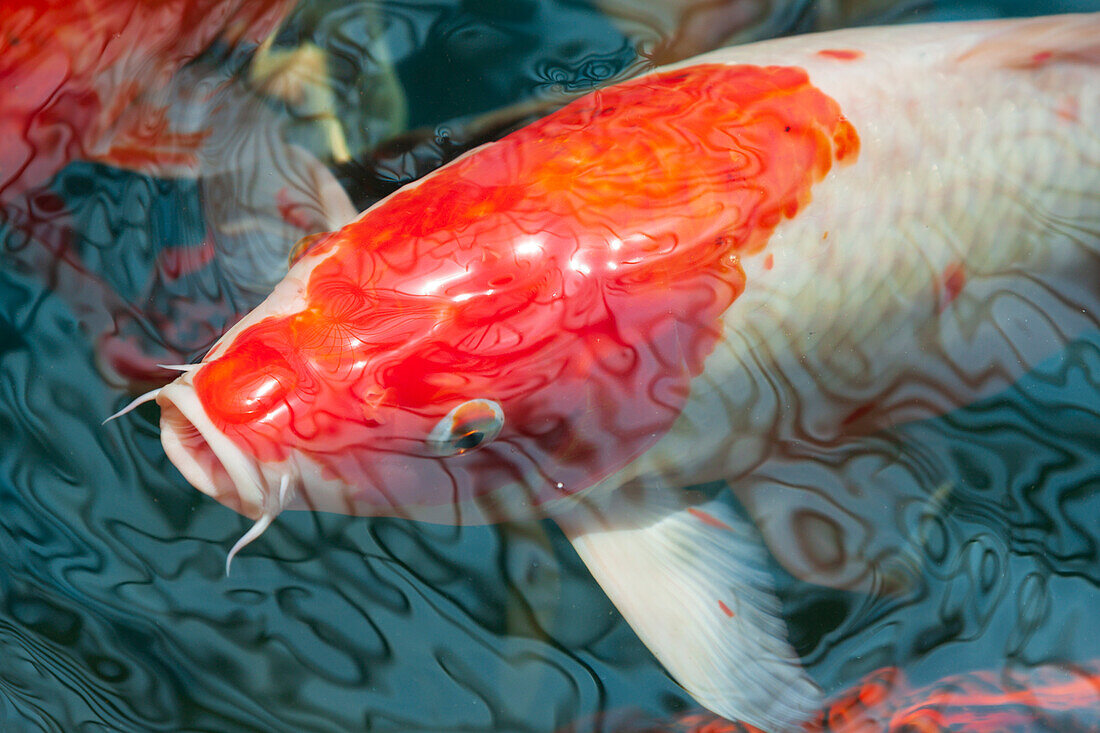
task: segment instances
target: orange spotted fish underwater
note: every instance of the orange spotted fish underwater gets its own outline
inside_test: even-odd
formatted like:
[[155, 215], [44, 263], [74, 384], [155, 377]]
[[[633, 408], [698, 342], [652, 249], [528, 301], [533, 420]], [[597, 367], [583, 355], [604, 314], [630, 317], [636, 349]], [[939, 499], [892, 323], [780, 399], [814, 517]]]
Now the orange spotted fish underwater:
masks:
[[[237, 318], [264, 295], [285, 271], [286, 239], [349, 221], [356, 213], [326, 168], [281, 138], [280, 118], [268, 110], [265, 100], [208, 57], [251, 53], [270, 36], [293, 8], [294, 0], [0, 0], [0, 230], [6, 231], [4, 266], [43, 274], [79, 316], [82, 329], [96, 342], [97, 364], [106, 381], [137, 393], [172, 378], [157, 362], [176, 361], [211, 343], [214, 322]], [[158, 241], [159, 257], [147, 279], [127, 288], [124, 276], [97, 274], [63, 195], [64, 168], [81, 160], [157, 178], [196, 180], [207, 190], [199, 242]], [[201, 305], [163, 295], [173, 282], [209, 268], [213, 260], [229, 285], [214, 302]], [[318, 198], [342, 210], [334, 220], [315, 216]], [[178, 310], [162, 304], [167, 300], [188, 304]], [[274, 243], [265, 248], [262, 233], [268, 230]]]
[[[744, 490], [751, 477], [767, 476], [801, 448], [833, 449], [879, 428], [939, 414], [1004, 388], [1076, 336], [1097, 329], [1100, 307], [1100, 15], [839, 31], [726, 49], [589, 94], [527, 128], [474, 151], [378, 203], [344, 228], [311, 241], [272, 295], [172, 383], [157, 392], [164, 450], [193, 486], [256, 521], [229, 558], [288, 508], [461, 524], [553, 517], [601, 586], [664, 667], [698, 702], [718, 714], [772, 731], [796, 728], [821, 708], [821, 693], [790, 646], [762, 539], [785, 565], [783, 516], [761, 511], [767, 496]], [[755, 523], [720, 496], [684, 488], [724, 479]]]
[[95, 160], [123, 167], [170, 174], [188, 174], [198, 166], [196, 151], [205, 135], [202, 130], [174, 130], [164, 98], [172, 76], [217, 40], [230, 45], [242, 40], [257, 43], [271, 33], [293, 5], [292, 0], [187, 0], [171, 3], [148, 0], [1, 0], [0, 11], [0, 83], [3, 89], [0, 110], [0, 203], [7, 204], [37, 192], [68, 163], [75, 159]]
[[[1081, 733], [1100, 729], [1100, 666], [1094, 662], [1080, 666], [1042, 665], [1022, 671], [1007, 669], [999, 673], [982, 670], [949, 676], [929, 685], [913, 688], [899, 668], [884, 668], [866, 676], [855, 688], [829, 701], [827, 705], [802, 727], [803, 733], [945, 733], [952, 730], [973, 733], [1025, 733], [1036, 730]], [[614, 733], [761, 733], [760, 729], [744, 723], [720, 720], [706, 713], [689, 712], [669, 722], [638, 719], [606, 722], [601, 729]]]

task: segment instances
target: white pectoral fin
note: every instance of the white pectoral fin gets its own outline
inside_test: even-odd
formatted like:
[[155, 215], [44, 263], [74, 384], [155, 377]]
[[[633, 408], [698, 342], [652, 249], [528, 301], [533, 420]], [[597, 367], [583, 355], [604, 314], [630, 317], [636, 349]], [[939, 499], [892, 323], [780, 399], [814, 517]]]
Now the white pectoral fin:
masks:
[[586, 501], [565, 516], [555, 517], [600, 585], [643, 641], [676, 680], [700, 703], [725, 718], [747, 722], [769, 731], [789, 730], [811, 717], [820, 702], [820, 691], [806, 674], [789, 643], [762, 543], [752, 524], [719, 498], [709, 500], [692, 492], [674, 490], [644, 491], [644, 498], [615, 496], [605, 503]]

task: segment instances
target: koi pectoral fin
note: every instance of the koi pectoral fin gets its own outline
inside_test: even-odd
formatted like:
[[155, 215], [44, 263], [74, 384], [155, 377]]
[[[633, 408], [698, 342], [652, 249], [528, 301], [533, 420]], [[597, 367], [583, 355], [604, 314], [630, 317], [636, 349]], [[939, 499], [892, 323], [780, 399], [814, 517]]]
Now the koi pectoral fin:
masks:
[[691, 492], [652, 490], [641, 500], [614, 497], [604, 505], [588, 501], [556, 519], [593, 575], [641, 639], [671, 674], [696, 700], [719, 715], [773, 731], [793, 729], [812, 715], [822, 699], [820, 690], [806, 674], [789, 642], [762, 543], [753, 525], [720, 498], [708, 499]]

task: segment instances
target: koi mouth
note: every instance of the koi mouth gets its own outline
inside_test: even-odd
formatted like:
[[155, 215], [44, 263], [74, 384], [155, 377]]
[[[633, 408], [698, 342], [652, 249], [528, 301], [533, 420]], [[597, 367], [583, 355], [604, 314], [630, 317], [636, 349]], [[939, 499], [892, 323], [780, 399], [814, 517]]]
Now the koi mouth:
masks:
[[[191, 484], [224, 505], [256, 521], [252, 528], [241, 537], [230, 551], [226, 561], [226, 572], [228, 576], [232, 560], [241, 549], [263, 533], [294, 497], [289, 473], [280, 473], [277, 491], [266, 481], [258, 461], [251, 458], [218, 429], [208, 417], [191, 383], [189, 373], [185, 375], [175, 382], [142, 395], [105, 420], [104, 424], [133, 410], [142, 404], [155, 400], [161, 409], [161, 441], [167, 456]], [[199, 365], [184, 365], [164, 367], [190, 373]]]
[[269, 502], [264, 499], [273, 493], [264, 480], [255, 460], [249, 457], [209, 421], [192, 386], [182, 380], [162, 388], [156, 399], [161, 409], [160, 429], [163, 447], [171, 461], [191, 484], [224, 505], [245, 516], [256, 519], [265, 514]]
[[239, 448], [210, 421], [189, 379], [185, 377], [159, 390], [156, 400], [161, 409], [161, 442], [168, 457], [191, 484], [224, 505], [256, 521], [252, 528], [241, 537], [230, 551], [226, 561], [226, 574], [235, 555], [245, 546], [264, 532], [292, 498], [290, 489], [290, 474], [282, 474], [277, 487], [269, 485], [257, 461]]

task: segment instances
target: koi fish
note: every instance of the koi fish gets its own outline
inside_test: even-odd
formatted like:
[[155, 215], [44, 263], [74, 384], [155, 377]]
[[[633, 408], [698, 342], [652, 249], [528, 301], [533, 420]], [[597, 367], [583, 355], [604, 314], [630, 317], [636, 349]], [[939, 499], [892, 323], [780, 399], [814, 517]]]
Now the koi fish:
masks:
[[724, 495], [684, 488], [725, 480], [733, 489], [784, 464], [792, 455], [822, 454], [869, 430], [945, 411], [1007, 385], [1076, 335], [1098, 327], [1100, 288], [1100, 15], [839, 31], [722, 50], [594, 92], [495, 143], [477, 149], [383, 200], [340, 229], [313, 239], [272, 294], [174, 382], [135, 401], [157, 400], [164, 451], [191, 485], [257, 522], [230, 551], [227, 562], [287, 509], [461, 524], [550, 516], [559, 524], [600, 585], [668, 672], [704, 707], [767, 730], [793, 729], [819, 710], [821, 694], [790, 646], [758, 531], [783, 533], [774, 513], [745, 517]]
[[257, 43], [273, 31], [292, 5], [292, 0], [193, 0], [183, 3], [166, 3], [144, 0], [69, 2], [62, 0], [4, 1], [0, 18], [0, 85], [5, 91], [0, 110], [0, 201], [9, 202], [38, 189], [73, 159], [96, 160], [123, 167], [179, 174], [192, 172], [197, 165], [195, 150], [204, 137], [202, 130], [173, 130], [158, 97], [177, 71], [219, 39], [231, 44], [246, 40]]
[[1100, 726], [1100, 669], [1094, 663], [1083, 665], [1044, 665], [1023, 670], [1007, 669], [1001, 672], [976, 671], [950, 676], [933, 684], [912, 689], [899, 669], [885, 669], [867, 676], [856, 691], [838, 700], [808, 727], [807, 731], [849, 731], [853, 733], [887, 731], [948, 731], [959, 730], [994, 733], [1023, 732], [1038, 728], [1063, 732], [1095, 730]]
[[[192, 0], [173, 4], [133, 0], [121, 2], [23, 2], [0, 13], [0, 83], [7, 92], [0, 110], [0, 225], [4, 226], [3, 254], [23, 270], [47, 275], [52, 289], [66, 299], [96, 343], [97, 364], [108, 383], [140, 392], [169, 378], [159, 363], [179, 361], [210, 344], [219, 333], [203, 320], [232, 323], [258, 302], [285, 273], [287, 251], [299, 237], [348, 222], [356, 213], [332, 175], [312, 156], [282, 140], [280, 122], [255, 93], [231, 77], [228, 71], [194, 60], [213, 44], [255, 44], [270, 34], [294, 4], [289, 1]], [[75, 160], [88, 160], [161, 177], [196, 177], [203, 191], [204, 225], [195, 242], [167, 242], [138, 298], [121, 296], [109, 277], [96, 274], [80, 256], [78, 225], [51, 186], [59, 172]], [[220, 272], [237, 291], [196, 307], [190, 298], [155, 298], [174, 281], [206, 268], [215, 258]], [[185, 312], [162, 312], [165, 300], [190, 303]]]
[[[1095, 663], [1083, 665], [1044, 665], [1020, 671], [1007, 669], [1000, 673], [981, 670], [948, 676], [932, 684], [913, 689], [901, 669], [885, 667], [866, 676], [856, 687], [835, 698], [801, 729], [806, 733], [882, 733], [967, 731], [971, 733], [1005, 733], [1052, 729], [1063, 733], [1093, 731], [1100, 727], [1100, 668]], [[604, 729], [618, 733], [763, 733], [759, 728], [736, 721], [724, 721], [706, 713], [690, 712], [670, 722], [638, 718], [611, 721]]]

